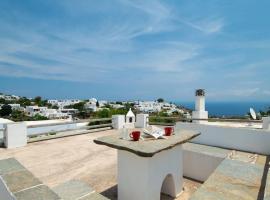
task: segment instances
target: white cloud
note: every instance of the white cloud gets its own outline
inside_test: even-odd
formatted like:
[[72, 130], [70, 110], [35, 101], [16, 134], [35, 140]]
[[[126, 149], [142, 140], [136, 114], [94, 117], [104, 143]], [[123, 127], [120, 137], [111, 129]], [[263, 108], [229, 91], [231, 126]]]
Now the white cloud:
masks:
[[[44, 32], [38, 31], [44, 29], [43, 23], [38, 21], [34, 21], [30, 28], [19, 30], [14, 26], [9, 25], [12, 32], [24, 40], [19, 41], [3, 39], [3, 47], [0, 51], [0, 60], [17, 66], [17, 68], [10, 69], [2, 64], [3, 70], [1, 74], [11, 76], [24, 76], [36, 78], [52, 79], [93, 82], [102, 79], [108, 78], [109, 73], [113, 73], [118, 70], [125, 70], [126, 66], [132, 69], [139, 69], [143, 73], [144, 68], [156, 72], [160, 72], [181, 71], [185, 70], [184, 62], [195, 57], [198, 53], [197, 45], [177, 41], [163, 42], [155, 42], [148, 46], [135, 40], [138, 36], [160, 33], [170, 30], [173, 24], [169, 7], [156, 0], [151, 1], [141, 1], [135, 3], [131, 1], [121, 1], [115, 6], [124, 6], [124, 9], [119, 8], [119, 16], [124, 15], [129, 11], [130, 15], [120, 17], [121, 21], [115, 20], [105, 16], [100, 22], [101, 24], [96, 29], [88, 30], [84, 28], [80, 31], [68, 24], [58, 27], [48, 24]], [[54, 60], [55, 63], [48, 65], [38, 61]], [[71, 19], [75, 14], [66, 5], [68, 13], [72, 12], [71, 16], [66, 16]], [[83, 8], [81, 15], [87, 15], [90, 11]], [[25, 15], [19, 16], [23, 19]], [[27, 72], [22, 70], [28, 68]], [[24, 56], [17, 56], [22, 53]], [[65, 4], [59, 3], [60, 6]]]
[[[56, 7], [60, 15], [38, 18], [30, 11], [26, 14], [16, 10], [14, 18], [17, 24], [9, 17], [0, 19], [0, 63], [1, 75], [10, 76], [72, 81], [91, 83], [107, 82], [108, 86], [112, 82], [122, 85], [122, 81], [130, 81], [144, 88], [152, 88], [168, 90], [168, 86], [179, 86], [193, 89], [197, 87], [216, 88], [221, 84], [222, 94], [216, 89], [216, 94], [230, 97], [249, 96], [256, 94], [267, 94], [268, 88], [262, 87], [267, 81], [265, 76], [257, 77], [258, 71], [266, 72], [269, 63], [268, 58], [249, 61], [244, 51], [227, 51], [230, 39], [222, 37], [218, 34], [225, 32], [226, 18], [220, 15], [214, 15], [210, 13], [182, 12], [186, 8], [181, 6], [174, 8], [166, 1], [151, 0], [143, 1], [119, 0], [112, 4], [105, 0], [97, 3], [82, 2], [74, 4], [74, 1], [62, 1], [55, 4], [53, 0], [46, 3], [50, 6]], [[268, 45], [260, 44], [249, 44], [265, 49]], [[174, 88], [170, 93], [178, 94], [178, 88]], [[259, 83], [243, 85], [248, 81], [253, 81]]]
[[270, 90], [263, 90], [263, 94], [268, 95], [266, 96], [270, 96]]
[[206, 34], [212, 34], [221, 32], [223, 27], [224, 27], [224, 19], [220, 18], [212, 18], [214, 17], [203, 19], [196, 20], [190, 21], [192, 20], [185, 19], [182, 17], [175, 17], [175, 20], [179, 22], [196, 30]]

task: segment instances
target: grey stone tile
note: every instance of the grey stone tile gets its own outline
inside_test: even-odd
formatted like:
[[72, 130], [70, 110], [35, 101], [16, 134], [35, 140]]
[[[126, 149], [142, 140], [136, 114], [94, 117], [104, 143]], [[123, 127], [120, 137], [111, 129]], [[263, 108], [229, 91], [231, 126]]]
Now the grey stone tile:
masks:
[[258, 165], [242, 162], [240, 161], [225, 159], [217, 169], [216, 172], [217, 172], [224, 175], [224, 176], [229, 177], [234, 179], [243, 181], [246, 185], [250, 184], [251, 185], [256, 184], [260, 184], [264, 169], [264, 167], [260, 165]]
[[15, 194], [15, 198], [16, 196], [17, 200], [60, 200], [61, 198], [54, 192], [51, 189], [44, 185], [42, 185], [29, 189], [16, 193]]
[[16, 159], [12, 158], [7, 158], [9, 159], [0, 160], [0, 175], [2, 175], [8, 173], [14, 172], [16, 171], [25, 169]]
[[81, 200], [109, 200], [109, 199], [105, 197], [98, 193], [95, 192], [85, 197], [78, 199]]
[[215, 171], [201, 187], [192, 195], [191, 200], [212, 200], [216, 199], [223, 200], [240, 200], [257, 199], [259, 192], [263, 171], [263, 167], [259, 165], [242, 162], [240, 161], [225, 159], [218, 167]]
[[23, 170], [21, 171], [17, 171], [3, 175], [2, 177], [3, 179], [6, 183], [10, 191], [14, 193], [27, 188], [32, 187], [37, 185], [42, 184], [32, 173], [27, 170]]
[[91, 193], [93, 191], [86, 183], [76, 180], [73, 180], [66, 182], [57, 186], [53, 188], [53, 191], [57, 193], [59, 196], [65, 200], [72, 200], [77, 199]]

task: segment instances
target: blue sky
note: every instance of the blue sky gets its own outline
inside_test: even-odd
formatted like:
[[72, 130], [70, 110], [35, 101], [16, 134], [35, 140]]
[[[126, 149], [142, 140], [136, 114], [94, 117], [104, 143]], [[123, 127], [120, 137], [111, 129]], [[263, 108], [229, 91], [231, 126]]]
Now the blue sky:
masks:
[[39, 95], [49, 98], [83, 98], [96, 97], [102, 99], [120, 100], [135, 99], [154, 99], [161, 97], [171, 101], [188, 101], [193, 99], [195, 88], [205, 88], [207, 92], [207, 99], [214, 101], [270, 101], [270, 16], [269, 12], [270, 0], [229, 0], [225, 1], [217, 0], [146, 0], [82, 0], [78, 1], [72, 0], [59, 1], [51, 0], [0, 0], [0, 91], [30, 97]]

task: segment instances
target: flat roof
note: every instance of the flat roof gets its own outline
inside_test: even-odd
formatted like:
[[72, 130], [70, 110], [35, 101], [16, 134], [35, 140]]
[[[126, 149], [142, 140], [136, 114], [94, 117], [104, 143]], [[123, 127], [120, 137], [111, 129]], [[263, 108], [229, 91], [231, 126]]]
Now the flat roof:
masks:
[[[117, 134], [115, 130], [107, 130], [105, 131], [95, 132], [87, 134], [73, 136], [31, 143], [24, 147], [13, 149], [0, 148], [0, 160], [12, 157], [16, 159], [26, 168], [34, 174], [38, 179], [51, 188], [60, 184], [74, 179], [82, 181], [86, 183], [95, 190], [110, 199], [117, 200], [117, 152], [116, 150], [103, 145], [98, 145], [93, 142], [93, 140], [99, 137]], [[194, 193], [201, 184], [201, 183], [188, 179], [184, 179], [184, 191], [177, 200], [188, 200], [190, 196]], [[171, 200], [169, 197], [163, 196], [161, 200]]]

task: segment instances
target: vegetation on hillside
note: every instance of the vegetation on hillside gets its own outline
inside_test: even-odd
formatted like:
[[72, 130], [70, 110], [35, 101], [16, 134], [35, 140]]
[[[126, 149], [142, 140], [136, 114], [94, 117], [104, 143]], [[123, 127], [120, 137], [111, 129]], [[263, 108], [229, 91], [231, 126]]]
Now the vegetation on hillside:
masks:
[[164, 99], [163, 98], [159, 98], [158, 97], [157, 102], [160, 103], [164, 102]]
[[13, 121], [33, 121], [44, 120], [48, 120], [48, 118], [43, 116], [39, 114], [37, 114], [34, 116], [27, 116], [25, 112], [18, 110], [13, 110], [11, 106], [7, 104], [20, 104], [20, 106], [24, 107], [33, 105], [51, 107], [53, 106], [46, 101], [48, 100], [41, 100], [43, 99], [39, 96], [38, 96], [33, 99], [31, 99], [31, 100], [25, 97], [22, 97], [18, 99], [15, 99], [7, 100], [3, 98], [0, 98], [0, 104], [3, 104], [0, 110], [0, 117], [12, 120]]
[[155, 113], [151, 114], [149, 118], [149, 122], [152, 123], [161, 123], [161, 124], [163, 123], [168, 124], [166, 123], [171, 124], [172, 122], [172, 124], [176, 122], [176, 118], [180, 118], [184, 116], [180, 113], [176, 112], [172, 113], [172, 115], [168, 115], [168, 114], [169, 113], [161, 111], [163, 112]]
[[270, 105], [266, 110], [262, 111], [259, 112], [261, 116], [264, 116], [262, 117], [266, 116], [270, 116]]

